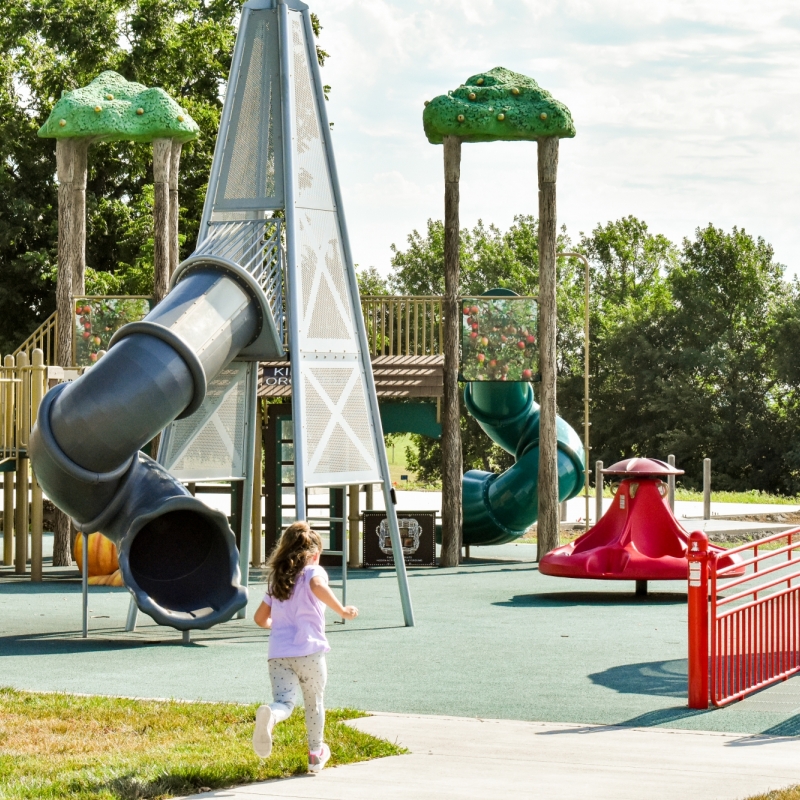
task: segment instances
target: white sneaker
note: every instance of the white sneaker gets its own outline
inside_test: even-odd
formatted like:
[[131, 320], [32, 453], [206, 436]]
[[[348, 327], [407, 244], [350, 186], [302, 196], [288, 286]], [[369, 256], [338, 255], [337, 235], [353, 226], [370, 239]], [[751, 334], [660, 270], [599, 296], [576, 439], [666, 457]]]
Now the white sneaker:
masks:
[[316, 774], [322, 771], [325, 765], [331, 757], [331, 752], [329, 746], [323, 742], [320, 754], [316, 754], [309, 752], [308, 772]]
[[256, 754], [262, 758], [266, 758], [271, 754], [272, 746], [272, 731], [275, 724], [275, 720], [269, 705], [262, 705], [257, 710], [256, 714], [255, 727], [252, 739], [253, 748]]

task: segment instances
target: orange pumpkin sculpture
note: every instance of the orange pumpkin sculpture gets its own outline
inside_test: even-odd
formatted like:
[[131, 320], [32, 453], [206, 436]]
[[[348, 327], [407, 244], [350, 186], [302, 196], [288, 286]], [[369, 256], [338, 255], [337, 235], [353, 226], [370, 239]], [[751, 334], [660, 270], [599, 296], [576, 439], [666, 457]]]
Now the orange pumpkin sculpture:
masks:
[[[119, 566], [116, 545], [109, 539], [100, 533], [91, 533], [88, 537], [88, 563], [89, 585], [102, 585], [122, 587], [123, 583]], [[78, 565], [82, 565], [84, 535], [80, 534], [74, 540], [73, 556]]]

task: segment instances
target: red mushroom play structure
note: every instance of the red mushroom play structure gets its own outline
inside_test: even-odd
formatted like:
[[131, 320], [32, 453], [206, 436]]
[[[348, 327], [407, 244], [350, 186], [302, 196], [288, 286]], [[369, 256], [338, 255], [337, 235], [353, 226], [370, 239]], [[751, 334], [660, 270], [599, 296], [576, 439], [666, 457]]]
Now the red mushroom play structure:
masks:
[[[629, 458], [603, 470], [604, 474], [622, 478], [610, 507], [595, 526], [574, 541], [550, 552], [539, 561], [539, 571], [546, 575], [575, 578], [636, 581], [636, 594], [647, 594], [647, 580], [687, 580], [688, 572], [687, 554], [689, 533], [679, 524], [666, 500], [667, 486], [664, 480], [668, 475], [683, 475], [683, 471], [657, 459]], [[720, 567], [733, 564], [739, 558], [726, 556], [723, 548], [709, 544], [709, 551], [718, 554]]]

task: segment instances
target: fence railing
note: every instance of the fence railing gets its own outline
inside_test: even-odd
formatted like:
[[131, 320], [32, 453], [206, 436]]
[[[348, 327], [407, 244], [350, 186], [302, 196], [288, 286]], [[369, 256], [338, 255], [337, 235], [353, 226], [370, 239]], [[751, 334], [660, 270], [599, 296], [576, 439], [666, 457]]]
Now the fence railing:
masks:
[[11, 354], [16, 359], [22, 352], [26, 355], [29, 361], [32, 361], [34, 349], [38, 349], [42, 351], [45, 365], [57, 365], [57, 344], [58, 312], [54, 312]]
[[[0, 369], [0, 465], [3, 477], [3, 565], [14, 565], [16, 574], [24, 574], [29, 556], [31, 565], [31, 580], [42, 580], [42, 549], [43, 507], [42, 489], [29, 469], [27, 454], [31, 431], [42, 399], [47, 389], [48, 371], [42, 350], [37, 348], [32, 351], [32, 364], [24, 350], [13, 356], [6, 356]], [[30, 553], [28, 549], [30, 531]]]
[[[725, 556], [739, 556], [742, 560], [720, 568], [714, 553], [706, 552], [699, 534], [695, 533], [691, 537], [689, 589], [690, 650], [689, 669], [690, 707], [707, 709], [709, 699], [716, 706], [723, 706], [800, 672], [800, 529], [794, 529], [726, 550]], [[745, 575], [733, 576], [744, 567]], [[704, 690], [703, 672], [706, 677]]]
[[412, 356], [439, 355], [443, 353], [442, 301], [441, 296], [361, 296], [362, 312], [365, 320], [371, 355]]

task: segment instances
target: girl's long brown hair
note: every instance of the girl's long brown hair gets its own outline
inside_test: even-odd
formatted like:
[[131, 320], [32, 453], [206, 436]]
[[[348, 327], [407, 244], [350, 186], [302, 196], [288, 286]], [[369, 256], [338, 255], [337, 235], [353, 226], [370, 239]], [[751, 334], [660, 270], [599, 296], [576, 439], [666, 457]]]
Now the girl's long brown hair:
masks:
[[268, 591], [270, 596], [283, 601], [290, 600], [297, 578], [307, 564], [309, 555], [322, 551], [322, 542], [318, 533], [312, 530], [307, 523], [300, 521], [287, 527], [269, 558], [268, 565], [270, 572]]

